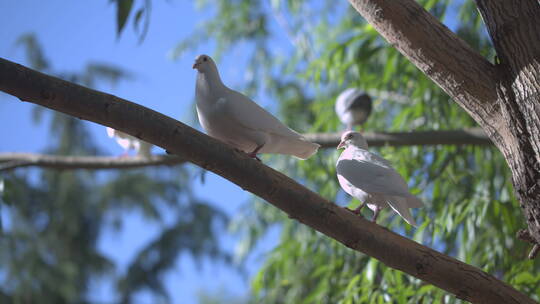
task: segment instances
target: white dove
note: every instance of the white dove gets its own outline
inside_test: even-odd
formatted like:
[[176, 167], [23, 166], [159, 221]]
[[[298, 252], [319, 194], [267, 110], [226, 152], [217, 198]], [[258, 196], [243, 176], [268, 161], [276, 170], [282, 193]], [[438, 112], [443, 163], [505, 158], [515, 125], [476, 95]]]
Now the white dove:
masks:
[[138, 139], [137, 138], [120, 131], [114, 129], [107, 126], [107, 133], [109, 137], [114, 138], [119, 145], [124, 149], [124, 154], [121, 156], [127, 156], [129, 150], [133, 149], [133, 150], [137, 151], [137, 155], [143, 157], [147, 158], [151, 156], [151, 152], [152, 144]]
[[350, 88], [345, 90], [337, 97], [335, 105], [335, 111], [341, 122], [347, 126], [347, 130], [352, 130], [354, 125], [360, 125], [364, 123], [370, 115], [372, 108], [372, 101], [369, 95], [366, 94], [360, 90], [355, 88]]
[[302, 159], [306, 159], [313, 155], [318, 149], [319, 145], [308, 141], [301, 135], [284, 125], [280, 121], [249, 98], [244, 95], [225, 86], [221, 80], [216, 64], [209, 55], [198, 55], [192, 68], [198, 70], [196, 85], [196, 105], [199, 121], [209, 135], [247, 153], [250, 157], [258, 159], [257, 153], [273, 153], [293, 155]]
[[375, 212], [372, 221], [375, 222], [380, 210], [389, 206], [410, 224], [416, 227], [416, 223], [411, 214], [408, 208], [419, 208], [423, 206], [423, 202], [409, 192], [408, 187], [405, 181], [387, 160], [376, 154], [372, 153], [367, 150], [368, 145], [364, 138], [360, 133], [352, 131], [347, 131], [342, 135], [340, 143], [337, 148], [345, 148], [338, 160], [336, 166], [337, 176], [340, 184], [345, 192], [361, 201], [363, 203], [353, 212], [359, 214], [361, 209], [366, 205]]

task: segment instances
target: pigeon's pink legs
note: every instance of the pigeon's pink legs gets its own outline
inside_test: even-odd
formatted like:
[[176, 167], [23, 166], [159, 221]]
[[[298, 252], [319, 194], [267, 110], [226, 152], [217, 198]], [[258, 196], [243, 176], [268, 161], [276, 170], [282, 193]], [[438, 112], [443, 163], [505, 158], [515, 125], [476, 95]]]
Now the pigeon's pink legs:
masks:
[[[344, 208], [347, 210], [357, 215], [361, 215], [360, 210], [366, 206], [366, 202], [365, 202], [360, 205], [360, 206], [353, 210], [346, 207]], [[377, 205], [374, 214], [372, 218], [372, 222], [376, 223], [376, 221], [380, 211], [383, 209]]]
[[358, 215], [362, 214], [360, 213], [362, 208], [367, 204], [365, 202], [360, 205], [360, 206], [355, 209], [350, 209], [346, 207], [346, 210], [350, 211], [355, 214]]
[[249, 153], [248, 152], [248, 156], [257, 160], [261, 162], [261, 159], [257, 157], [257, 154], [260, 149], [265, 145], [263, 144], [258, 146], [253, 151]]
[[372, 217], [372, 222], [376, 223], [376, 221], [380, 211], [382, 208], [378, 206], [376, 206], [376, 208], [374, 212], [373, 219]]

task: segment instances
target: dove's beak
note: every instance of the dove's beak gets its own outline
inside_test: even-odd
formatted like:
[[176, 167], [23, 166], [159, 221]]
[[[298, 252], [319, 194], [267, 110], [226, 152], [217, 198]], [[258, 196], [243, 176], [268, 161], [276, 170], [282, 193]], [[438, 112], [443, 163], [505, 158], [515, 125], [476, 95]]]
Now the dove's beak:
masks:
[[338, 151], [340, 149], [345, 148], [345, 141], [341, 141], [337, 147]]
[[195, 62], [192, 67], [193, 69], [197, 69], [198, 67], [198, 62]]

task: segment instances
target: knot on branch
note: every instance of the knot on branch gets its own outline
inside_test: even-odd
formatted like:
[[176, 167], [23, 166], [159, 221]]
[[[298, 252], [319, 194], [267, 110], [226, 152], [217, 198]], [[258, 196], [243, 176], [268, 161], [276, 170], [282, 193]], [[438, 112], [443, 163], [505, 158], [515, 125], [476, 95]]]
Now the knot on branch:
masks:
[[44, 100], [51, 101], [49, 100], [54, 100], [55, 96], [55, 94], [51, 91], [47, 89], [43, 89], [40, 91], [40, 95]]

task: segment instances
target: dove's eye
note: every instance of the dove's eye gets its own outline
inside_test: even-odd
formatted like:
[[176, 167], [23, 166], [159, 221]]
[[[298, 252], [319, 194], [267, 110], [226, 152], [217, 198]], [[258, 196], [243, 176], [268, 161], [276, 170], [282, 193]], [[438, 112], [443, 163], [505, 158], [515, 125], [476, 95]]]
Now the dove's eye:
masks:
[[204, 56], [203, 61], [207, 61], [207, 57], [205, 57]]

